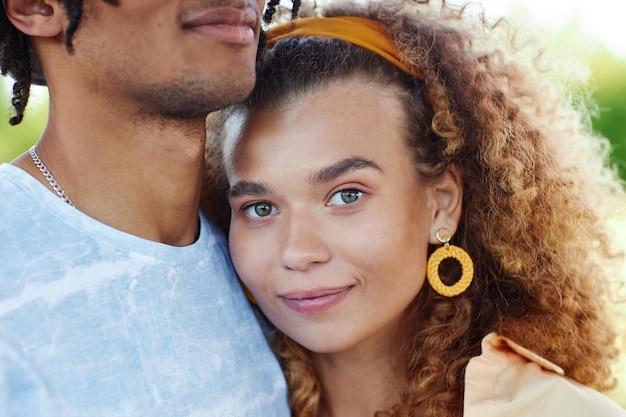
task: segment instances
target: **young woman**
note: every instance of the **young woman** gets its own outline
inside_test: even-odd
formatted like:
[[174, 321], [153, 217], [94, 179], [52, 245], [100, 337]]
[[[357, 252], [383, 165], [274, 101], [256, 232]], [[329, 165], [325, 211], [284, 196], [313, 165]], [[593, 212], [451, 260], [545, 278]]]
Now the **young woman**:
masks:
[[605, 164], [605, 141], [587, 134], [581, 114], [575, 112], [556, 85], [547, 85], [533, 65], [509, 54], [480, 20], [472, 27], [470, 14], [415, 2], [384, 2], [366, 6], [336, 5], [322, 12], [325, 17], [303, 18], [269, 30], [253, 96], [227, 114], [226, 122], [210, 134], [225, 162], [231, 207], [230, 244], [235, 268], [265, 315], [277, 327], [274, 344], [291, 388], [290, 403], [295, 416], [607, 416], [626, 415], [618, 406], [598, 392], [612, 387], [610, 367], [618, 353], [605, 299], [620, 258], [613, 253], [605, 216], [625, 203], [622, 186]]

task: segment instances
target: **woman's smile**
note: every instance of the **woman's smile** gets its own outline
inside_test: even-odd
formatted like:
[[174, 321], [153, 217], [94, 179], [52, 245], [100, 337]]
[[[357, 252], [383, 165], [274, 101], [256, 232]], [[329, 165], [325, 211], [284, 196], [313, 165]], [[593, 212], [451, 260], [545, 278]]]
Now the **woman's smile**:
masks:
[[331, 309], [342, 301], [350, 294], [354, 287], [354, 285], [332, 288], [319, 288], [308, 290], [298, 290], [279, 295], [286, 306], [299, 313], [304, 314], [321, 314]]

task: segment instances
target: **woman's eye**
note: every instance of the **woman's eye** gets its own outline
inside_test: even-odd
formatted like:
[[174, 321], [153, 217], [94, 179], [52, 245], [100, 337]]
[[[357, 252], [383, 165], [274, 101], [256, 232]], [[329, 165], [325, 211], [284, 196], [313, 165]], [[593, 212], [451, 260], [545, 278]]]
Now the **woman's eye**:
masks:
[[329, 201], [329, 205], [344, 205], [353, 203], [357, 201], [364, 193], [356, 189], [345, 189], [339, 191], [332, 195]]
[[244, 212], [251, 217], [265, 217], [276, 213], [277, 211], [276, 207], [269, 203], [265, 202], [257, 202], [259, 203], [254, 203], [244, 208]]

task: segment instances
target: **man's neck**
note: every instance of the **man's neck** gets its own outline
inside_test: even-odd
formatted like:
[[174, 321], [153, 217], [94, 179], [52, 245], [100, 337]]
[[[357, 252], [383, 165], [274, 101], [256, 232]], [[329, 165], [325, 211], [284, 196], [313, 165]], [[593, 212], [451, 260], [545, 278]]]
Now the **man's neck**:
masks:
[[[69, 129], [52, 117], [37, 147], [37, 153], [72, 201], [77, 209], [99, 221], [117, 229], [142, 238], [176, 246], [185, 246], [194, 242], [198, 233], [198, 212], [204, 162], [204, 123], [200, 120], [190, 121], [177, 125], [173, 123], [163, 123], [159, 126], [143, 123], [121, 122], [113, 125], [102, 122], [78, 124]], [[35, 165], [29, 155], [25, 153], [13, 163], [25, 170], [49, 188], [49, 183]]]

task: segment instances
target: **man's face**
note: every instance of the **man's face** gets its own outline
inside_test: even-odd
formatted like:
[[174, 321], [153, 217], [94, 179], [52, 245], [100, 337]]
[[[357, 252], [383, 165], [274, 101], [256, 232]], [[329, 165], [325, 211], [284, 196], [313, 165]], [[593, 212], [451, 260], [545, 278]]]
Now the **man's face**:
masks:
[[85, 0], [83, 18], [79, 29], [73, 37], [75, 53], [66, 58], [69, 65], [75, 65], [72, 73], [98, 95], [107, 94], [138, 104], [139, 112], [180, 119], [203, 117], [209, 112], [226, 106], [246, 97], [251, 90], [255, 77], [254, 70], [263, 0], [121, 0], [119, 6], [112, 6], [101, 0]]

